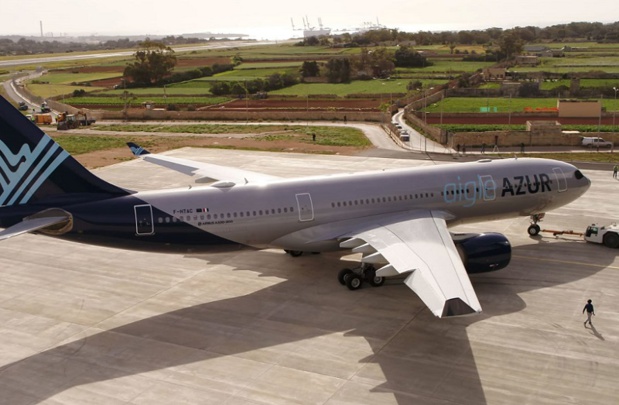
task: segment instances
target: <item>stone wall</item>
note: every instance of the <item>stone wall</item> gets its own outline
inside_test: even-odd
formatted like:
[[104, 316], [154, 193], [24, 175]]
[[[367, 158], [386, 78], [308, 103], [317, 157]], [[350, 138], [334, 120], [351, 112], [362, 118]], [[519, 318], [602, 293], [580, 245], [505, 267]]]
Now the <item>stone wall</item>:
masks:
[[454, 146], [458, 144], [474, 147], [478, 147], [485, 143], [489, 148], [496, 144], [500, 147], [508, 147], [518, 146], [524, 143], [527, 146], [580, 146], [582, 136], [598, 136], [619, 145], [619, 134], [603, 133], [552, 132], [516, 131], [487, 131], [485, 132], [463, 132], [449, 133], [448, 138], [448, 144]]

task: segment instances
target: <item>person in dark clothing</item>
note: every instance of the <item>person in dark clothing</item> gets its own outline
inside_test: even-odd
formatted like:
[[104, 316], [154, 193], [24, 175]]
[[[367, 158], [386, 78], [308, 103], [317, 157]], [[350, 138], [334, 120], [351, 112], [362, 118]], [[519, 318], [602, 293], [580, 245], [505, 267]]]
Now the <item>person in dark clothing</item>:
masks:
[[589, 299], [583, 309], [583, 314], [586, 310], [587, 314], [587, 319], [584, 323], [585, 327], [586, 327], [587, 322], [592, 326], [591, 320], [591, 316], [596, 314], [594, 312], [594, 306], [592, 305], [592, 301], [593, 300]]

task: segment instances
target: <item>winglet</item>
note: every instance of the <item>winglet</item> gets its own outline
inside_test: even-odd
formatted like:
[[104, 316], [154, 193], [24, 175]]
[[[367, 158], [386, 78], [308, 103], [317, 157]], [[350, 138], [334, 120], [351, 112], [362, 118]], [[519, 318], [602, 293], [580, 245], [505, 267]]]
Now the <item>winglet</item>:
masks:
[[461, 299], [458, 298], [447, 299], [444, 306], [441, 317], [458, 316], [474, 314], [479, 312], [475, 310]]
[[134, 156], [139, 157], [150, 154], [150, 152], [142, 147], [132, 142], [127, 142], [128, 147], [129, 147], [134, 155]]

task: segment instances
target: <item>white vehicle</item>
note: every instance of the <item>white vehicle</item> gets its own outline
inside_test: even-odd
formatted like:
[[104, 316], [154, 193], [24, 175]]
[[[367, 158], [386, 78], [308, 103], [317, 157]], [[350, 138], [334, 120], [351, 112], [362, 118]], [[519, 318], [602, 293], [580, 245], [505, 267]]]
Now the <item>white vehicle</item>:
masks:
[[619, 226], [615, 223], [607, 226], [599, 226], [595, 224], [588, 226], [584, 236], [585, 241], [595, 243], [602, 243], [606, 246], [611, 248], [615, 248], [619, 247]]
[[603, 138], [597, 137], [583, 137], [580, 145], [591, 148], [593, 147], [597, 148], [602, 147], [606, 147], [611, 148], [613, 145], [613, 143], [609, 141], [605, 141]]
[[409, 141], [410, 137], [410, 135], [407, 130], [401, 130], [400, 133], [400, 139], [403, 141]]

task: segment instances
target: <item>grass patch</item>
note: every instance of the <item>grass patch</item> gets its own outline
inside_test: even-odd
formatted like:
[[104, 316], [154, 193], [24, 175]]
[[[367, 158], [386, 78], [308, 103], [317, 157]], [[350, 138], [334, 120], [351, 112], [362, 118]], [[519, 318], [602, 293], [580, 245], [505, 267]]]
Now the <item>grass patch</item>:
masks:
[[[159, 132], [185, 134], [210, 134], [214, 135], [237, 134], [258, 135], [253, 138], [266, 141], [294, 140], [306, 143], [315, 143], [320, 145], [337, 146], [367, 147], [372, 145], [360, 129], [346, 127], [318, 126], [286, 125], [223, 125], [207, 124], [185, 125], [119, 125], [97, 125], [96, 130], [122, 132]], [[316, 134], [316, 141], [312, 141], [312, 134]]]
[[93, 73], [77, 73], [63, 72], [61, 73], [51, 73], [47, 74], [40, 78], [35, 79], [38, 80], [48, 82], [53, 85], [58, 84], [70, 85], [72, 83], [82, 83], [111, 78], [122, 77], [122, 72], [109, 73], [111, 72]]
[[92, 152], [94, 151], [126, 147], [126, 142], [128, 142], [130, 138], [115, 137], [109, 136], [62, 135], [64, 136], [56, 136], [54, 139], [60, 146], [72, 155], [77, 155]]
[[314, 83], [308, 84], [304, 83], [295, 85], [290, 87], [269, 92], [269, 94], [278, 95], [297, 96], [302, 97], [308, 95], [318, 95], [331, 94], [343, 97], [353, 94], [383, 94], [387, 102], [390, 93], [394, 93], [403, 94], [407, 93], [406, 85], [409, 81], [404, 80], [379, 80], [355, 81], [345, 84], [341, 83], [337, 84], [331, 83]]
[[[287, 133], [281, 134], [271, 134], [256, 138], [267, 141], [282, 140], [293, 140], [305, 143], [311, 143], [324, 146], [342, 146], [367, 147], [373, 145], [365, 136], [362, 131], [355, 128], [322, 126], [310, 127], [294, 126], [296, 127], [288, 127]], [[315, 141], [312, 139], [315, 134]]]
[[[59, 84], [35, 84], [29, 83], [27, 86], [28, 90], [33, 93], [44, 98], [56, 97], [64, 95], [72, 95], [73, 91], [77, 89], [83, 89], [89, 91], [100, 90], [104, 90], [104, 88], [85, 86], [75, 86]], [[69, 98], [65, 98], [65, 100], [69, 101]]]

